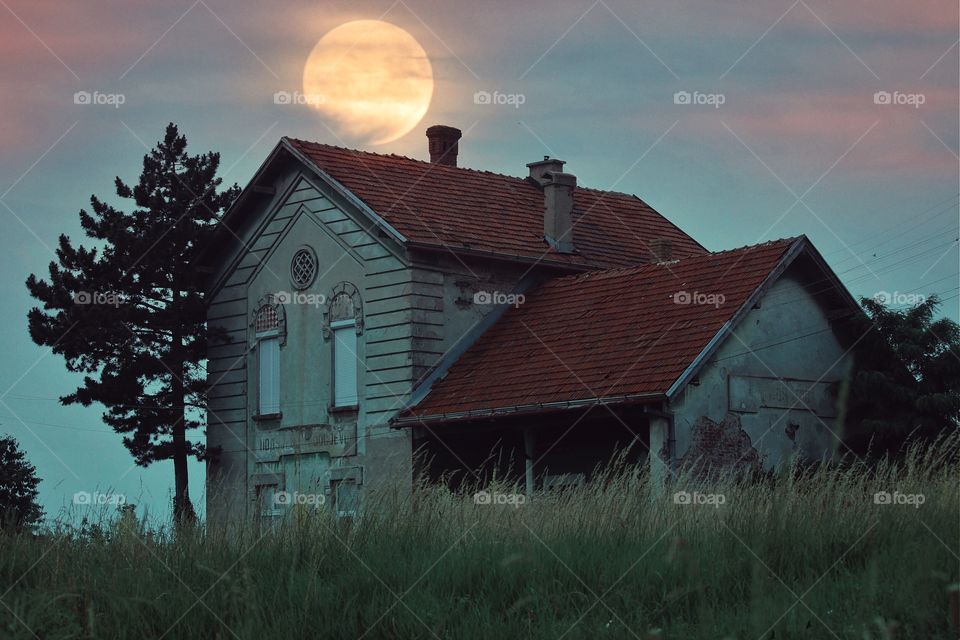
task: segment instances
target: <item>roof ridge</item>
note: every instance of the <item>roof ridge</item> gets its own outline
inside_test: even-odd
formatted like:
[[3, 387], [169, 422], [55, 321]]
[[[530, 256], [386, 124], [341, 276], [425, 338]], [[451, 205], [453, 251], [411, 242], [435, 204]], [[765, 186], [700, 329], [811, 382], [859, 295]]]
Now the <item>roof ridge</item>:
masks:
[[778, 244], [791, 245], [805, 236], [802, 235], [766, 241], [765, 242], [696, 255], [690, 255], [663, 263], [656, 263], [650, 262], [627, 266], [604, 269], [597, 269], [579, 273], [561, 276], [546, 281], [552, 283], [564, 280], [585, 280], [600, 277], [613, 277], [617, 275], [623, 275], [628, 272], [639, 273], [647, 268], [651, 269], [661, 266], [667, 266], [677, 264], [684, 264], [697, 260], [702, 260], [742, 251], [762, 248]]
[[372, 151], [357, 149], [300, 139], [288, 136], [282, 136], [286, 139], [298, 143], [326, 148], [341, 151], [383, 158], [391, 158], [409, 161], [445, 170], [460, 170], [474, 173], [483, 174], [512, 179], [521, 182], [526, 182], [526, 178], [517, 176], [468, 167], [445, 165], [393, 153], [380, 153]]
[[[283, 136], [283, 138], [299, 144], [323, 147], [334, 150], [384, 158], [390, 158], [408, 161], [433, 167], [437, 167], [443, 170], [461, 170], [474, 173], [506, 178], [527, 184], [531, 184], [526, 177], [513, 175], [492, 171], [468, 167], [444, 165], [399, 154], [391, 153], [381, 153], [306, 140], [289, 136]], [[589, 187], [577, 184], [577, 190], [633, 198], [639, 201], [645, 206], [650, 208], [649, 204], [637, 195], [633, 193]]]
[[787, 244], [791, 244], [805, 237], [802, 233], [801, 235], [769, 240], [759, 243], [737, 247], [709, 253], [704, 255], [713, 256], [740, 251], [747, 249], [759, 248], [782, 243]]

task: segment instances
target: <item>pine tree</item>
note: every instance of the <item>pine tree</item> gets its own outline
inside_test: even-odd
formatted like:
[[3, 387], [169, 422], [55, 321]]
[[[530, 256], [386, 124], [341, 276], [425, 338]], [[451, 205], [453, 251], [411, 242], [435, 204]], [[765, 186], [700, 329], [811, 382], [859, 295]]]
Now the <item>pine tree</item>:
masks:
[[35, 525], [44, 514], [37, 501], [39, 479], [36, 476], [36, 469], [26, 459], [16, 440], [8, 436], [0, 437], [0, 527], [19, 529]]
[[223, 180], [216, 176], [221, 158], [214, 152], [191, 156], [186, 153], [187, 140], [171, 122], [162, 141], [144, 157], [139, 183], [130, 187], [117, 176], [115, 183], [116, 196], [133, 205], [127, 213], [91, 195], [91, 213], [80, 210], [80, 225], [95, 247], [74, 246], [67, 235], [60, 235], [56, 261], [49, 264], [49, 282], [30, 274], [26, 284], [32, 296], [44, 304], [28, 313], [30, 335], [37, 344], [47, 346], [64, 357], [68, 371], [84, 373], [83, 385], [61, 399], [61, 403], [88, 406], [95, 402], [105, 405], [104, 421], [119, 434], [138, 465], [145, 466], [160, 460], [173, 460], [175, 477], [174, 516], [177, 522], [194, 519], [188, 488], [188, 457], [203, 459], [208, 454], [202, 442], [188, 439], [188, 434], [203, 425], [206, 394], [204, 365], [208, 340], [226, 339], [220, 334], [211, 335], [206, 326], [202, 279], [194, 263], [205, 246], [221, 214], [240, 192], [236, 185], [218, 192]]

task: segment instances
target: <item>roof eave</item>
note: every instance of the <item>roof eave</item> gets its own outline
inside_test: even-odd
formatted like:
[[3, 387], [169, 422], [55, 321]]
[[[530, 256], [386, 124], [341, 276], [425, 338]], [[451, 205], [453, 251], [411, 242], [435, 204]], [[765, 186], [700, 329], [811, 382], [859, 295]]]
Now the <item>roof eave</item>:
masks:
[[216, 236], [221, 235], [226, 228], [235, 238], [237, 233], [231, 232], [228, 223], [252, 196], [250, 194], [261, 195], [255, 188], [282, 148], [282, 142], [277, 144], [255, 171], [253, 176], [243, 188], [240, 193], [228, 207], [219, 220], [214, 231], [214, 241], [210, 242], [198, 252], [196, 263], [199, 268], [203, 268], [212, 251], [222, 245], [216, 240]]
[[390, 426], [396, 429], [447, 423], [496, 418], [508, 416], [530, 415], [596, 406], [612, 406], [656, 402], [666, 399], [663, 393], [648, 393], [590, 398], [577, 400], [515, 405], [488, 409], [441, 413], [422, 416], [397, 416], [390, 420]]

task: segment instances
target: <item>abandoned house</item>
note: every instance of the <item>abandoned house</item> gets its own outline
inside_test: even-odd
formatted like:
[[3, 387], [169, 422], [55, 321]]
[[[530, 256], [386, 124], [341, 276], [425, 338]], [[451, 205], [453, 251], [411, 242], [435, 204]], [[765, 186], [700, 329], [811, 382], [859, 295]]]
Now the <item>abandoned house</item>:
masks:
[[794, 456], [829, 457], [837, 444], [833, 387], [848, 366], [849, 318], [859, 307], [808, 240], [801, 237], [712, 253], [636, 196], [586, 188], [553, 157], [529, 163], [527, 176], [516, 177], [457, 167], [460, 130], [436, 125], [427, 130], [430, 162], [282, 138], [225, 216], [202, 266], [208, 277], [209, 322], [229, 337], [209, 347], [208, 446], [220, 453], [208, 462], [208, 515], [212, 523], [282, 515], [290, 504], [276, 495], [320, 495], [335, 513], [350, 514], [366, 493], [385, 486], [409, 487], [417, 474], [455, 478], [495, 468], [525, 480], [528, 490], [585, 482], [596, 467], [624, 448], [658, 479], [692, 460], [728, 467], [773, 467]]

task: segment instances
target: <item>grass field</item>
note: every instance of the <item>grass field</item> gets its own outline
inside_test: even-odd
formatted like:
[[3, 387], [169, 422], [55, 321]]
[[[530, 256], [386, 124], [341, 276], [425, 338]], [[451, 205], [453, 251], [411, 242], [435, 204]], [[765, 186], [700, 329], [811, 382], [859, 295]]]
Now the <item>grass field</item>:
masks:
[[333, 522], [325, 512], [297, 515], [273, 531], [249, 529], [230, 539], [199, 527], [171, 534], [127, 522], [75, 529], [64, 525], [44, 536], [2, 535], [0, 545], [0, 637], [51, 640], [61, 638], [235, 638], [255, 640], [309, 638], [545, 638], [737, 639], [836, 638], [957, 639], [950, 612], [960, 568], [960, 496], [958, 492], [958, 438], [924, 450], [915, 449], [904, 463], [859, 464], [784, 474], [761, 483], [702, 486], [680, 477], [668, 490], [651, 488], [642, 471], [612, 466], [600, 481], [586, 487], [524, 501], [510, 485], [492, 486], [488, 505], [433, 487], [407, 495], [379, 495], [369, 500], [363, 518], [351, 524]]

